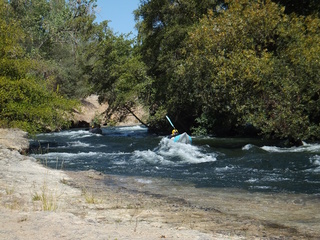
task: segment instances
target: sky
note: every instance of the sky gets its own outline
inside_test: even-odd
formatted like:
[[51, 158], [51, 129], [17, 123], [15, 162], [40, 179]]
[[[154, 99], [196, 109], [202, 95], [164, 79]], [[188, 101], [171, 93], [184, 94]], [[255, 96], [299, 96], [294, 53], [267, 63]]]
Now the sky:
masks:
[[135, 24], [134, 18], [133, 11], [137, 9], [139, 5], [140, 1], [138, 0], [97, 0], [97, 6], [96, 20], [98, 23], [105, 20], [109, 20], [108, 26], [112, 29], [114, 33], [119, 34], [123, 33], [126, 34], [132, 32], [134, 36], [138, 33], [134, 28]]

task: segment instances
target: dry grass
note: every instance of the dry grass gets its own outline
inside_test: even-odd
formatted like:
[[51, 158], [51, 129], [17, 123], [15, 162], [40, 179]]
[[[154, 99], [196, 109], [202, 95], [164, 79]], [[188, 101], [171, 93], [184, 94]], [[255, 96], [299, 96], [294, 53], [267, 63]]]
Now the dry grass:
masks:
[[35, 192], [32, 196], [32, 201], [35, 202], [40, 202], [41, 210], [44, 211], [56, 211], [58, 208], [58, 201], [61, 196], [62, 195], [59, 195], [55, 192], [48, 189], [47, 183], [44, 180], [44, 182], [40, 189], [40, 192]]
[[14, 186], [8, 186], [6, 185], [2, 188], [4, 189], [0, 195], [1, 204], [6, 208], [7, 208], [11, 210], [16, 210], [21, 209], [24, 203], [20, 197], [19, 198], [19, 194], [15, 194], [16, 190]]
[[88, 192], [86, 188], [82, 188], [82, 195], [84, 196], [85, 200], [86, 203], [91, 204], [101, 204], [102, 202], [102, 200], [97, 198], [97, 196], [92, 192]]

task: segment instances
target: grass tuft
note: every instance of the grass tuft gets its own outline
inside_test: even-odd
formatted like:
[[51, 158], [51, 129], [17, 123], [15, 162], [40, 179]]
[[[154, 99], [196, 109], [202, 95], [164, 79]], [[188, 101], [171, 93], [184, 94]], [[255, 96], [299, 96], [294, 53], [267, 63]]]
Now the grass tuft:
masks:
[[58, 199], [58, 195], [57, 197], [54, 193], [50, 192], [47, 186], [46, 182], [44, 182], [43, 187], [42, 185], [40, 193], [37, 192], [33, 194], [32, 199], [32, 201], [36, 202], [39, 201], [41, 202], [41, 207], [42, 211], [56, 211], [58, 208], [58, 203], [57, 205]]
[[83, 187], [82, 192], [85, 198], [86, 203], [91, 204], [98, 204], [102, 203], [102, 200], [100, 200], [95, 196], [93, 192], [89, 192], [84, 188]]

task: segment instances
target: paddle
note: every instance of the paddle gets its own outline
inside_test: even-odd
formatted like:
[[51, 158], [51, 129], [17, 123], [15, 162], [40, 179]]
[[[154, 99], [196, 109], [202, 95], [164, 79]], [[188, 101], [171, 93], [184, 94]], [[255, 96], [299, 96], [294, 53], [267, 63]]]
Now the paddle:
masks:
[[166, 114], [166, 117], [169, 122], [174, 129], [175, 129], [175, 127], [168, 116]]

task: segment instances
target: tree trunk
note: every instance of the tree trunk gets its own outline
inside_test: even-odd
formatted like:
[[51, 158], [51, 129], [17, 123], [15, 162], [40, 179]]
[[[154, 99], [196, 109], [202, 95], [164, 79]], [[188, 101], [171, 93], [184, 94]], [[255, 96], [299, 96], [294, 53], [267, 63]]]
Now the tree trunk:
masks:
[[142, 124], [148, 128], [150, 127], [145, 123], [136, 115], [134, 113], [129, 107], [125, 106], [126, 110], [130, 113]]

